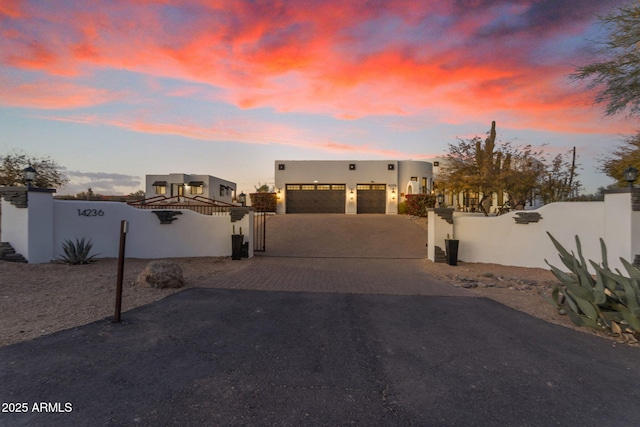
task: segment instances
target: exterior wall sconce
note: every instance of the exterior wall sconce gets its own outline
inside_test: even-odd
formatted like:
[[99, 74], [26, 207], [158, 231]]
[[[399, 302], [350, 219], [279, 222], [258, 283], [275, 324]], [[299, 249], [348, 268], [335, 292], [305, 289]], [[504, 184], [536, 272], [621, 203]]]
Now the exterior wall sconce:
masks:
[[437, 199], [438, 207], [442, 207], [442, 206], [444, 203], [445, 198], [444, 194], [441, 193], [437, 195]]
[[396, 199], [396, 191], [394, 190], [392, 190], [391, 195], [391, 199], [394, 200]]
[[246, 206], [246, 196], [244, 192], [241, 192], [238, 196], [238, 201], [243, 207]]
[[280, 200], [281, 200], [282, 196], [281, 190], [279, 189], [278, 188], [277, 195], [277, 199]]
[[23, 177], [26, 184], [27, 188], [30, 188], [32, 183], [35, 179], [36, 174], [36, 170], [30, 165], [28, 167], [23, 170]]
[[628, 186], [629, 188], [633, 188], [633, 184], [636, 180], [638, 176], [638, 170], [632, 166], [627, 167], [623, 172], [625, 180], [626, 181], [628, 182]]
[[352, 202], [354, 199], [354, 192], [355, 191], [351, 190], [349, 196], [349, 198]]

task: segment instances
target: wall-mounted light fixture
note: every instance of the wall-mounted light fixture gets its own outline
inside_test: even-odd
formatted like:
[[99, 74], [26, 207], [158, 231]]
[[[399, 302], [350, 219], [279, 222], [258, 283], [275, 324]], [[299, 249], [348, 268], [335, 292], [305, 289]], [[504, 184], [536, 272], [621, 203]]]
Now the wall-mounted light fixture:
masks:
[[392, 189], [391, 195], [391, 199], [394, 200], [396, 199], [396, 193], [395, 188], [393, 191]]
[[277, 199], [280, 200], [281, 200], [282, 196], [282, 194], [281, 189], [278, 189], [276, 195], [277, 193]]
[[246, 196], [244, 192], [242, 192], [238, 195], [237, 199], [238, 201], [243, 207], [246, 206]]
[[441, 193], [437, 195], [438, 208], [439, 207], [443, 207], [444, 202], [445, 198], [444, 194]]
[[355, 191], [351, 190], [349, 196], [349, 198], [352, 202], [354, 199], [354, 192]]

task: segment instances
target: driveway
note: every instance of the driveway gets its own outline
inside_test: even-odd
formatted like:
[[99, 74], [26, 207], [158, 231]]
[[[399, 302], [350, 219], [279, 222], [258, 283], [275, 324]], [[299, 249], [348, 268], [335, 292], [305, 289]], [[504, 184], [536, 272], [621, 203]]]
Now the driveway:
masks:
[[[187, 425], [463, 425], [548, 425], [617, 426], [636, 425], [640, 419], [638, 384], [640, 380], [640, 350], [546, 323], [486, 299], [468, 297], [465, 292], [436, 281], [418, 268], [424, 259], [409, 258], [414, 253], [380, 240], [389, 251], [378, 248], [358, 249], [359, 257], [335, 258], [344, 248], [309, 249], [299, 245], [293, 254], [274, 246], [275, 257], [264, 256], [242, 261], [248, 266], [234, 276], [210, 278], [211, 289], [193, 288], [123, 314], [123, 323], [113, 325], [108, 319], [0, 349], [0, 396], [6, 404], [26, 403], [26, 413], [0, 412], [0, 425], [50, 426], [85, 425]], [[311, 226], [288, 219], [293, 234], [310, 236]], [[34, 411], [34, 405], [55, 411], [45, 413]], [[361, 217], [368, 228], [373, 218]], [[356, 220], [344, 232], [359, 227]], [[400, 252], [407, 258], [391, 257]], [[373, 224], [380, 231], [385, 225]]]

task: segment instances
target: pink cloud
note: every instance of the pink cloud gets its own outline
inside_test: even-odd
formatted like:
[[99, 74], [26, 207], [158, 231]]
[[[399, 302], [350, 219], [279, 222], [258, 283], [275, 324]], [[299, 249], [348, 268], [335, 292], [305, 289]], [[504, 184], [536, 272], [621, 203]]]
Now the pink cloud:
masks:
[[16, 84], [8, 84], [8, 79], [0, 79], [0, 85], [4, 88], [0, 93], [0, 104], [18, 107], [58, 110], [88, 107], [111, 102], [125, 97], [124, 93], [114, 93], [107, 90], [82, 86], [71, 83], [62, 83], [50, 81]]
[[369, 145], [351, 145], [327, 140], [323, 137], [308, 133], [293, 127], [265, 122], [257, 122], [253, 120], [220, 120], [209, 126], [203, 126], [192, 122], [178, 123], [165, 123], [148, 121], [141, 119], [106, 118], [93, 115], [65, 116], [48, 115], [39, 117], [44, 119], [90, 125], [112, 126], [135, 132], [163, 135], [171, 135], [198, 140], [224, 142], [231, 141], [258, 145], [273, 144], [340, 153], [375, 155], [375, 156], [405, 158], [409, 156], [405, 153], [395, 150], [380, 149]]
[[[374, 115], [411, 115], [428, 111], [448, 121], [485, 121], [488, 115], [504, 114], [512, 127], [535, 127], [540, 129], [591, 132], [593, 120], [601, 112], [591, 107], [591, 94], [567, 89], [563, 79], [573, 68], [565, 63], [537, 67], [529, 55], [539, 41], [577, 33], [587, 25], [585, 18], [568, 17], [565, 25], [549, 26], [542, 3], [522, 1], [515, 7], [497, 0], [489, 9], [467, 1], [465, 10], [448, 1], [432, 1], [427, 7], [411, 1], [383, 2], [374, 7], [363, 7], [360, 1], [325, 2], [314, 6], [287, 2], [199, 1], [180, 2], [127, 1], [102, 4], [99, 8], [40, 8], [16, 2], [6, 3], [0, 10], [13, 23], [0, 62], [12, 70], [35, 71], [58, 76], [90, 76], [94, 70], [126, 70], [154, 77], [165, 77], [216, 87], [214, 98], [244, 108], [268, 107], [278, 111], [328, 114], [348, 120]], [[91, 92], [85, 88], [74, 94], [74, 84], [37, 91], [26, 83], [19, 86], [26, 92], [0, 96], [10, 105], [31, 105], [40, 108], [83, 106]], [[549, 32], [531, 34], [518, 31], [517, 24], [535, 29], [536, 18]], [[197, 85], [183, 91], [172, 91], [173, 96], [188, 97]], [[449, 20], [440, 34], [428, 27]], [[98, 100], [109, 100], [108, 93], [94, 88]], [[497, 12], [503, 12], [504, 23], [495, 26]], [[63, 90], [69, 90], [66, 102]]]

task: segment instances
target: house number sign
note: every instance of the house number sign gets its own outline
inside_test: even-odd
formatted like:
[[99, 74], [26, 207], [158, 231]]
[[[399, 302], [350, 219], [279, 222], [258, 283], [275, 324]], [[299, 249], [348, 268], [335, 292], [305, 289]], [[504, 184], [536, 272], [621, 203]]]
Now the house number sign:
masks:
[[91, 217], [100, 216], [104, 216], [104, 211], [101, 209], [98, 210], [94, 209], [87, 209], [81, 210], [83, 209], [77, 209], [78, 213], [78, 216], [84, 216]]

